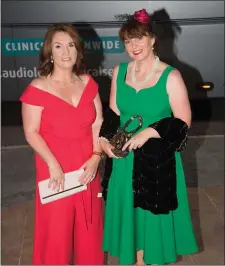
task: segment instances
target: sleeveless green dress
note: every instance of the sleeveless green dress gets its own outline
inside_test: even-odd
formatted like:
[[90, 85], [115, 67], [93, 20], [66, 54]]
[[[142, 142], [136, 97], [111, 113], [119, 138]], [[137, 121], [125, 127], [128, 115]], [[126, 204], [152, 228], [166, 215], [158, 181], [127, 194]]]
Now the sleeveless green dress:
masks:
[[[105, 252], [109, 252], [111, 256], [117, 256], [120, 264], [131, 264], [136, 263], [136, 251], [140, 250], [144, 250], [144, 260], [146, 264], [162, 264], [175, 262], [177, 259], [177, 255], [193, 254], [198, 250], [193, 230], [186, 189], [185, 179], [181, 157], [179, 153], [176, 153], [177, 185], [178, 208], [166, 215], [155, 215], [149, 211], [133, 207], [133, 190], [132, 185], [133, 151], [127, 157], [120, 159], [113, 159], [113, 168], [108, 186], [104, 226], [103, 249]], [[169, 74], [174, 68], [167, 66], [158, 81], [154, 86], [136, 92], [134, 88], [126, 84], [125, 81], [128, 63], [120, 63], [117, 81], [117, 105], [120, 111], [120, 115], [121, 127], [133, 114], [140, 114], [143, 118], [143, 126], [141, 130], [145, 128], [150, 124], [158, 120], [171, 115], [171, 109], [166, 89], [167, 78]], [[134, 129], [139, 121], [133, 120], [129, 126], [128, 131]]]

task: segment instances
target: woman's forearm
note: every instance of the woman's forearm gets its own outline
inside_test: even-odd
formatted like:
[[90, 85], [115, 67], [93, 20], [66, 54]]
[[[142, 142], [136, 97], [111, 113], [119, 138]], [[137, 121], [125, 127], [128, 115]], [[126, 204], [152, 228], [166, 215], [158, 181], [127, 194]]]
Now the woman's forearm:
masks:
[[100, 145], [98, 141], [100, 131], [103, 120], [102, 119], [98, 119], [98, 121], [97, 119], [93, 125], [92, 124], [93, 140], [93, 151], [102, 152], [101, 146]]
[[46, 143], [40, 135], [39, 133], [35, 132], [28, 132], [30, 133], [25, 133], [26, 139], [28, 143], [33, 149], [46, 163], [49, 167], [50, 167], [55, 164], [58, 164], [58, 161], [50, 150]]
[[146, 128], [146, 130], [148, 133], [149, 138], [160, 138], [160, 136], [158, 132], [153, 128], [149, 127], [150, 128]]

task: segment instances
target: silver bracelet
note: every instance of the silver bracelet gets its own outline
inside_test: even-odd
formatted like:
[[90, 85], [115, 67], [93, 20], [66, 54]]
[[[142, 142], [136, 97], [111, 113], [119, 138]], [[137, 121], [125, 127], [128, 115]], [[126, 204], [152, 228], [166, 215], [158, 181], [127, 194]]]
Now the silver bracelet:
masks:
[[99, 137], [97, 142], [98, 142], [99, 145], [100, 143], [100, 141], [101, 139], [107, 142], [108, 144], [109, 142], [109, 140], [107, 138], [103, 137]]

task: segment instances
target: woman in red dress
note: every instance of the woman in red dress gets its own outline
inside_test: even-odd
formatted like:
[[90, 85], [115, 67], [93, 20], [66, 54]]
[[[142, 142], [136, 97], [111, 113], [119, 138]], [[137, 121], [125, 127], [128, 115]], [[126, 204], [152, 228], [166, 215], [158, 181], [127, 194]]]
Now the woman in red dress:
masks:
[[[97, 196], [101, 191], [98, 168], [101, 157], [101, 151], [97, 141], [102, 120], [102, 108], [97, 85], [93, 79], [82, 71], [82, 47], [79, 35], [71, 25], [58, 24], [49, 29], [45, 37], [40, 57], [40, 77], [32, 81], [21, 96], [23, 124], [26, 140], [35, 151], [36, 173], [36, 189], [35, 224], [33, 263], [41, 265], [52, 264], [70, 264], [72, 253], [74, 257], [74, 264], [104, 264], [104, 254], [101, 248], [102, 244], [103, 221], [102, 212], [102, 199]], [[82, 184], [87, 184], [88, 189], [68, 197], [41, 205], [37, 183], [50, 177], [49, 187], [56, 190], [63, 189], [64, 181], [64, 174], [81, 168], [85, 170], [80, 179]]]

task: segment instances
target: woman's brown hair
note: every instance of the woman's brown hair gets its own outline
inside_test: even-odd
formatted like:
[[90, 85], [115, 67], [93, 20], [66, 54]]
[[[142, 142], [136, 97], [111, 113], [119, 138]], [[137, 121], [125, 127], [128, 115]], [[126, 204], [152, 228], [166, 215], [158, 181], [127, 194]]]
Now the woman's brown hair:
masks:
[[120, 39], [124, 42], [126, 39], [137, 38], [150, 35], [149, 36], [152, 38], [155, 38], [155, 42], [153, 46], [154, 48], [154, 52], [156, 55], [157, 43], [157, 37], [155, 33], [153, 32], [151, 22], [147, 23], [142, 23], [135, 19], [134, 18], [133, 16], [132, 16], [127, 19], [127, 20], [122, 26], [120, 29], [119, 34]]
[[74, 27], [70, 24], [57, 24], [53, 26], [47, 31], [47, 32], [45, 36], [43, 45], [40, 54], [40, 59], [39, 74], [42, 76], [47, 76], [52, 73], [53, 69], [53, 63], [51, 62], [52, 50], [52, 40], [55, 33], [60, 32], [64, 32], [70, 35], [70, 36], [73, 40], [78, 54], [76, 62], [73, 68], [73, 72], [77, 75], [84, 73], [84, 62], [83, 64], [84, 48], [83, 43], [78, 33]]

